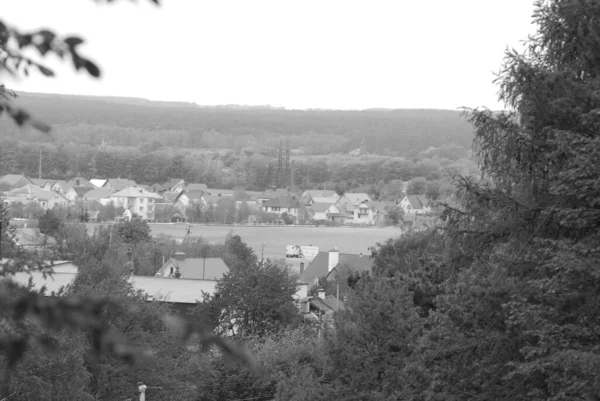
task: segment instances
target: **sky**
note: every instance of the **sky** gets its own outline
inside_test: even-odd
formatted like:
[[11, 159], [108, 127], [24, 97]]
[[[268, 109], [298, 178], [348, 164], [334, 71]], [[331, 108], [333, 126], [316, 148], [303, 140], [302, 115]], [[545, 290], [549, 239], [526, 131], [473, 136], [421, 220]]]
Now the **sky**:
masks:
[[78, 34], [86, 40], [80, 52], [101, 66], [103, 77], [98, 80], [74, 71], [70, 65], [51, 58], [44, 61], [58, 73], [51, 80], [35, 72], [26, 80], [6, 82], [14, 89], [34, 92], [137, 97], [155, 100], [194, 102], [201, 105], [243, 104], [248, 105], [270, 105], [295, 109], [317, 108], [340, 109], [393, 108], [422, 108], [453, 109], [464, 107], [502, 108], [493, 80], [501, 65], [505, 48], [522, 48], [522, 41], [536, 31], [530, 20], [533, 12], [532, 0], [166, 0], [158, 8], [146, 0], [130, 1], [122, 0], [112, 4], [99, 4], [91, 0], [0, 0], [3, 21], [22, 30], [49, 28], [62, 35]]

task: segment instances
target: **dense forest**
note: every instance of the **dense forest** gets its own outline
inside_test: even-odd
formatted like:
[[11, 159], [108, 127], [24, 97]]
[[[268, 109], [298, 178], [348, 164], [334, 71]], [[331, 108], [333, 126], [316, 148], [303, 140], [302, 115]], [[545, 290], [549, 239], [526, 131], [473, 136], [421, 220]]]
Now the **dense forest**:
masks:
[[[97, 147], [104, 141], [114, 146], [140, 146], [147, 143], [157, 147], [170, 147], [192, 149], [236, 149], [249, 148], [257, 152], [272, 151], [278, 147], [281, 139], [288, 141], [293, 149], [304, 154], [346, 153], [358, 148], [368, 153], [411, 157], [431, 147], [456, 145], [469, 149], [473, 129], [458, 111], [438, 110], [375, 110], [353, 111], [317, 110], [287, 110], [262, 108], [206, 108], [160, 102], [135, 101], [125, 98], [101, 98], [20, 93], [17, 102], [54, 128], [52, 134], [47, 140]], [[23, 135], [11, 122], [3, 119], [0, 124], [0, 138], [22, 139]]]

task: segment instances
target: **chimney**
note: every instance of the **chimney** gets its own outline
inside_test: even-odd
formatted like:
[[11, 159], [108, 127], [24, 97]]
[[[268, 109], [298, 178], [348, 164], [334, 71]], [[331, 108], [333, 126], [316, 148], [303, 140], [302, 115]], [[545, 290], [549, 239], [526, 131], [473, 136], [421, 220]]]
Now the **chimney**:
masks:
[[317, 291], [317, 295], [319, 298], [324, 300], [326, 296], [325, 294], [325, 290], [321, 288], [320, 287]]
[[180, 251], [175, 253], [175, 259], [178, 261], [184, 261], [186, 258], [186, 256], [184, 252], [183, 252]]
[[301, 262], [300, 265], [300, 271], [299, 273], [301, 276], [304, 271], [304, 262]]
[[339, 263], [339, 251], [336, 246], [333, 249], [329, 251], [328, 256], [328, 272], [331, 272], [333, 268], [335, 268]]
[[80, 186], [80, 180], [78, 179], [76, 179], [76, 186]]

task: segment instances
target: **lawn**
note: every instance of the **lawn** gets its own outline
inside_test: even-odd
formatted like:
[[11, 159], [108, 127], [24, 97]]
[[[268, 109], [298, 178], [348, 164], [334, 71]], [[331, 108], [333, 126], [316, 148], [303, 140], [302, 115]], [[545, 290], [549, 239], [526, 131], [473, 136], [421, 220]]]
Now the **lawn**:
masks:
[[[191, 235], [202, 237], [213, 243], [222, 243], [226, 235], [231, 232], [240, 235], [243, 241], [249, 244], [260, 257], [261, 253], [265, 258], [285, 258], [285, 245], [310, 245], [317, 246], [322, 250], [328, 250], [336, 246], [341, 252], [359, 254], [359, 253], [370, 254], [368, 248], [391, 237], [399, 236], [400, 232], [398, 228], [369, 227], [365, 228], [351, 227], [322, 227], [268, 226], [232, 226], [202, 225], [198, 224], [191, 227]], [[187, 228], [187, 224], [150, 224], [153, 235], [165, 234], [181, 238], [185, 236]], [[96, 224], [88, 224], [91, 231]]]

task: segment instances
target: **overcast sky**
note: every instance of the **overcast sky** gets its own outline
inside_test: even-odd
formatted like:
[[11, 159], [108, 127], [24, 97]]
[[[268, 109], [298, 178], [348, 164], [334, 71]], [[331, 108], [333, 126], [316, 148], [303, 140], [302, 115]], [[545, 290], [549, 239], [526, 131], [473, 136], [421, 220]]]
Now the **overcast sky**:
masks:
[[97, 81], [51, 60], [46, 64], [57, 68], [58, 76], [49, 80], [37, 74], [25, 81], [11, 84], [12, 88], [39, 92], [142, 97], [147, 99], [195, 102], [202, 105], [229, 104], [268, 104], [293, 108], [319, 108], [360, 109], [376, 107], [401, 108], [437, 108], [454, 109], [462, 106], [500, 108], [493, 79], [500, 67], [505, 47], [521, 47], [521, 41], [534, 32], [531, 20], [532, 0], [270, 0], [162, 0], [162, 6], [156, 7], [143, 0], [131, 3], [126, 0], [110, 5], [99, 5], [90, 0], [0, 0], [4, 21], [23, 29], [49, 27], [62, 34], [79, 34], [87, 40], [81, 52], [102, 66], [103, 78]]

